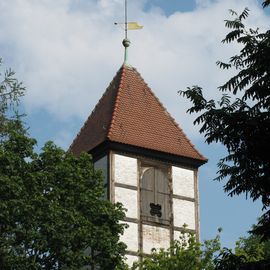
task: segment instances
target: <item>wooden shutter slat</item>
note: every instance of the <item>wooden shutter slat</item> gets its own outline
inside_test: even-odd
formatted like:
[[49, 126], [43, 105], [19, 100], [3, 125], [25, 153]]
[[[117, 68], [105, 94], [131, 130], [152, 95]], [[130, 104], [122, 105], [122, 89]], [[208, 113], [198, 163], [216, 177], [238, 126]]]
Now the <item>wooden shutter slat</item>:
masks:
[[165, 194], [169, 194], [169, 186], [167, 173], [164, 171], [159, 169], [155, 169], [155, 174], [156, 188], [157, 192]]
[[141, 205], [141, 214], [146, 217], [148, 216], [152, 216], [150, 214], [150, 205], [154, 200], [154, 193], [150, 191], [144, 190], [142, 190], [141, 193], [141, 195], [143, 199]]
[[161, 219], [165, 220], [169, 220], [169, 212], [170, 214], [169, 210], [170, 208], [169, 205], [169, 201], [168, 196], [169, 195], [165, 194], [158, 193], [157, 196], [157, 204], [161, 205], [161, 212], [162, 214]]
[[143, 173], [141, 185], [141, 188], [144, 189], [148, 190], [153, 192], [154, 188], [155, 171], [154, 168], [150, 167], [149, 168], [145, 168]]

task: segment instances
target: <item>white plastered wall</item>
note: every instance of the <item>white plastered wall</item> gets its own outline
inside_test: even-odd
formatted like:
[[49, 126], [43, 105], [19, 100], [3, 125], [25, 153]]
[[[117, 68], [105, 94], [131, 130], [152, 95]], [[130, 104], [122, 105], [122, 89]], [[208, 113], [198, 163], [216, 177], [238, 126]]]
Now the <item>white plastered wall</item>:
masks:
[[179, 227], [183, 227], [184, 223], [185, 224], [189, 227], [186, 228], [194, 230], [196, 229], [195, 224], [195, 203], [189, 201], [177, 199], [174, 198], [173, 201], [174, 224], [174, 226]]
[[135, 262], [139, 260], [138, 256], [135, 256], [127, 254], [126, 256], [125, 254], [126, 259], [126, 263], [131, 267], [133, 264]]
[[[189, 229], [196, 230], [195, 209], [195, 202], [191, 200], [195, 200], [195, 175], [194, 171], [189, 169], [172, 166], [172, 177], [173, 195], [177, 195], [173, 199], [174, 226], [182, 228], [185, 223]], [[191, 199], [186, 201], [186, 198]]]
[[147, 225], [143, 225], [142, 227], [143, 241], [143, 252], [150, 255], [152, 248], [160, 249], [161, 248], [167, 249], [170, 245], [170, 230], [165, 228], [154, 226]]
[[126, 216], [130, 218], [138, 218], [138, 207], [137, 196], [137, 192], [138, 191], [120, 187], [115, 186], [115, 201], [118, 202], [122, 203], [125, 209], [126, 208], [127, 209]]
[[[113, 184], [114, 192], [114, 201], [122, 203], [123, 207], [127, 209], [126, 216], [127, 218], [137, 220], [139, 219], [138, 214], [138, 193], [137, 188], [138, 176], [137, 159], [118, 154], [113, 154], [113, 165], [112, 163], [114, 173], [113, 178], [114, 186]], [[127, 246], [127, 250], [133, 252], [138, 252], [139, 248], [138, 239], [139, 239], [138, 232], [138, 225], [135, 221], [131, 222], [125, 222], [129, 227], [125, 229], [124, 234], [121, 239]], [[128, 264], [132, 265], [133, 261], [137, 260], [137, 256], [126, 255]]]
[[124, 242], [127, 246], [127, 250], [129, 251], [136, 252], [138, 251], [138, 225], [135, 223], [130, 222], [126, 222], [124, 223], [128, 225], [128, 228], [125, 229], [124, 234], [120, 237], [120, 241]]
[[137, 159], [117, 154], [114, 154], [114, 164], [115, 168], [114, 169], [115, 173], [114, 178], [115, 182], [132, 186], [137, 187], [137, 163]]
[[[114, 159], [113, 157], [114, 163], [114, 183], [115, 185], [114, 190], [115, 202], [119, 202], [123, 204], [123, 207], [127, 209], [126, 217], [131, 218], [138, 218], [138, 195], [137, 186], [138, 178], [137, 159], [135, 158], [125, 156], [117, 154], [114, 154]], [[122, 186], [117, 186], [118, 183]]]
[[172, 166], [172, 172], [173, 190], [173, 194], [181, 196], [189, 197], [190, 198], [194, 198], [195, 194], [194, 190], [195, 184], [194, 176], [194, 172], [193, 170]]

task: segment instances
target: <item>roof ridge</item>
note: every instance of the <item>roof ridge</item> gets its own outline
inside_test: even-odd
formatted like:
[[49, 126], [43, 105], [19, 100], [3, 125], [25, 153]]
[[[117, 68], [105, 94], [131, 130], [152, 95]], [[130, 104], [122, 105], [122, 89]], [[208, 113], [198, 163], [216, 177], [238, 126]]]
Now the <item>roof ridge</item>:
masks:
[[[93, 115], [103, 99], [108, 93], [112, 86], [114, 81], [123, 68], [122, 66], [116, 73], [112, 80], [97, 103], [84, 123], [80, 130], [76, 136], [73, 140], [68, 150], [69, 151], [71, 150], [74, 145], [74, 144], [79, 136], [81, 135], [81, 133], [86, 126], [89, 120]], [[122, 78], [122, 75], [121, 76]], [[112, 123], [112, 120], [111, 121]]]
[[149, 89], [152, 96], [154, 97], [165, 112], [174, 125], [183, 133], [183, 135], [187, 140], [190, 145], [197, 153], [201, 158], [207, 160], [207, 158], [206, 158], [197, 150], [195, 146], [190, 140], [187, 136], [186, 134], [180, 126], [176, 121], [171, 115], [160, 100], [154, 93], [149, 85], [145, 81], [141, 75], [140, 72], [138, 72], [136, 68], [133, 67], [134, 71], [138, 73], [139, 77]]
[[114, 121], [116, 117], [116, 111], [118, 107], [119, 101], [120, 92], [122, 88], [124, 75], [125, 73], [125, 67], [123, 64], [119, 70], [120, 73], [120, 71], [122, 72], [119, 83], [115, 100], [112, 116], [110, 123], [110, 125], [108, 129], [107, 138], [110, 139], [114, 125]]

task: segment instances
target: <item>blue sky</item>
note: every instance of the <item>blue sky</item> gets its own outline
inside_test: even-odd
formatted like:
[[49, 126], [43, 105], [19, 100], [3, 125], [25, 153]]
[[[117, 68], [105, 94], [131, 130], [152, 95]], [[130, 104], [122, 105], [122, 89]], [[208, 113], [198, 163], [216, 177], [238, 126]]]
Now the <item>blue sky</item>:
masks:
[[[27, 115], [26, 121], [32, 136], [38, 139], [38, 147], [42, 146], [46, 140], [52, 140], [66, 149], [68, 147], [121, 65], [123, 60], [123, 49], [121, 45], [123, 34], [121, 28], [114, 26], [114, 21], [123, 21], [123, 0], [45, 0], [41, 1], [31, 0], [0, 0], [0, 9], [2, 13], [0, 20], [0, 50], [6, 66], [14, 69], [19, 79], [23, 81], [28, 89], [22, 105]], [[210, 161], [200, 169], [201, 239], [208, 239], [215, 236], [218, 227], [223, 227], [222, 243], [231, 248], [235, 240], [246, 233], [261, 213], [261, 206], [259, 202], [254, 203], [242, 196], [230, 198], [223, 192], [222, 183], [213, 182], [217, 169], [216, 164], [225, 151], [221, 145], [206, 145], [198, 130], [192, 123], [194, 117], [184, 113], [190, 104], [178, 96], [177, 91], [192, 85], [201, 85], [207, 96], [213, 98], [219, 96], [216, 88], [233, 74], [220, 71], [214, 63], [218, 60], [226, 60], [240, 48], [233, 45], [225, 46], [220, 42], [226, 33], [223, 20], [229, 17], [228, 8], [241, 12], [247, 6], [251, 11], [247, 23], [252, 27], [269, 28], [269, 13], [263, 12], [258, 0], [199, 0], [195, 1], [163, 0], [129, 0], [129, 19], [144, 25], [143, 30], [130, 33], [131, 44], [130, 53], [130, 64], [136, 67], [149, 85], [196, 146]]]
[[178, 11], [184, 12], [191, 11], [196, 8], [196, 1], [190, 0], [192, 1], [187, 1], [171, 0], [167, 1], [161, 0], [153, 0], [151, 1], [147, 1], [146, 5], [145, 6], [145, 10], [147, 10], [152, 7], [157, 7], [157, 6], [163, 10], [166, 14], [168, 16]]

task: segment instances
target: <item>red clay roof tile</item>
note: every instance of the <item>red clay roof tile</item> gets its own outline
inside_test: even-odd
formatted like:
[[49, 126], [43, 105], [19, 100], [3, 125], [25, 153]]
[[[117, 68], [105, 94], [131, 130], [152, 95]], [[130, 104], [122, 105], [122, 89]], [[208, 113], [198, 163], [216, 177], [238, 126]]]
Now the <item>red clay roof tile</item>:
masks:
[[83, 151], [88, 152], [106, 140], [122, 143], [130, 145], [163, 152], [199, 160], [206, 161], [206, 158], [201, 155], [167, 111], [142, 78], [135, 68], [126, 66], [122, 66], [116, 75], [77, 136], [70, 147], [70, 149], [74, 154], [78, 154]]

